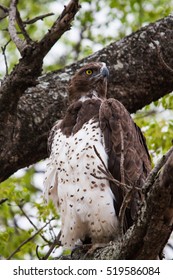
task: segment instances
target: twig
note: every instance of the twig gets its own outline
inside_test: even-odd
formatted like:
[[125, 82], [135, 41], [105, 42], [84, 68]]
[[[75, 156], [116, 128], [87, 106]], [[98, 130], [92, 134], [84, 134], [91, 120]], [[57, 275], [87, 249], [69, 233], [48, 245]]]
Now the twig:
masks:
[[71, 28], [71, 23], [73, 20], [75, 15], [81, 7], [78, 2], [80, 1], [76, 0], [71, 0], [66, 7], [65, 5], [64, 8], [64, 9], [61, 14], [58, 18], [54, 23], [50, 30], [45, 35], [39, 43], [42, 49], [42, 52], [44, 56], [50, 49], [59, 39], [63, 34], [65, 32]]
[[[100, 160], [104, 168], [104, 170], [102, 167], [98, 166], [98, 169], [105, 175], [107, 176], [105, 177], [98, 176], [95, 174], [91, 173], [90, 175], [98, 179], [106, 179], [113, 182], [114, 183], [119, 185], [120, 186], [121, 186], [121, 182], [115, 179], [112, 175], [108, 169], [99, 153], [96, 148], [95, 145], [93, 147], [95, 152], [97, 156]], [[124, 183], [123, 185], [125, 185]]]
[[121, 182], [124, 183], [125, 183], [124, 168], [124, 143], [123, 132], [120, 120], [118, 120], [118, 122], [120, 133], [121, 145], [121, 149], [120, 164], [120, 168]]
[[0, 9], [4, 11], [4, 13], [8, 13], [9, 11], [9, 9], [1, 4], [0, 5]]
[[16, 6], [16, 20], [21, 31], [21, 32], [25, 39], [27, 43], [31, 43], [32, 41], [25, 29], [23, 22], [20, 16], [20, 14]]
[[131, 196], [133, 189], [131, 186], [131, 189], [127, 192], [126, 193], [124, 197], [120, 208], [118, 218], [119, 216], [119, 232], [121, 239], [122, 237], [124, 232], [123, 231], [124, 222], [125, 212], [128, 205], [131, 200]]
[[7, 201], [8, 199], [9, 198], [5, 198], [0, 200], [0, 205], [1, 205]]
[[29, 19], [25, 21], [23, 21], [23, 24], [32, 24], [38, 21], [38, 20], [42, 20], [47, 17], [54, 15], [54, 13], [46, 13], [48, 14], [41, 15], [36, 17], [32, 19]]
[[0, 20], [1, 20], [7, 17], [9, 12], [9, 9], [1, 4], [0, 3], [0, 8], [3, 12], [3, 15], [1, 15]]
[[[127, 190], [129, 190], [133, 187], [129, 185], [128, 185], [125, 183], [123, 183], [118, 180], [114, 178], [106, 166], [100, 155], [97, 150], [95, 146], [93, 146], [95, 152], [98, 157], [102, 163], [105, 169], [105, 171], [102, 167], [98, 166], [98, 169], [105, 175], [107, 176], [105, 177], [97, 176], [96, 174], [90, 173], [90, 175], [98, 179], [103, 180], [101, 179], [106, 179], [113, 182], [116, 186], [123, 187]], [[140, 189], [136, 187], [137, 190], [141, 190]]]
[[60, 231], [52, 244], [49, 249], [45, 256], [41, 259], [43, 260], [47, 260], [50, 255], [55, 247], [58, 245], [61, 246], [61, 244], [60, 240], [59, 240], [61, 235], [61, 231]]
[[[23, 209], [22, 205], [20, 204], [18, 204], [18, 206], [23, 214], [30, 223], [34, 228], [35, 230], [39, 230], [38, 229], [35, 224], [34, 224], [30, 218], [25, 212]], [[50, 243], [41, 233], [40, 235], [41, 237], [46, 243]]]
[[51, 224], [50, 222], [49, 227], [49, 232], [51, 236], [51, 237], [53, 241], [56, 237], [56, 233], [55, 235], [54, 229]]
[[39, 260], [43, 259], [40, 257], [38, 249], [39, 249], [39, 245], [37, 245], [36, 248], [36, 255]]
[[166, 162], [170, 156], [173, 152], [173, 147], [171, 147], [169, 151], [164, 155], [163, 156], [158, 162], [155, 166], [151, 171], [148, 176], [142, 188], [142, 192], [145, 194], [149, 191], [154, 182], [156, 178], [158, 173], [163, 166]]
[[[124, 223], [125, 211], [129, 203], [131, 198], [131, 194], [134, 188], [137, 190], [141, 191], [142, 190], [136, 187], [130, 186], [124, 183], [125, 182], [124, 177], [124, 171], [122, 171], [123, 173], [121, 174], [124, 182], [121, 182], [115, 179], [107, 168], [105, 164], [95, 146], [93, 146], [95, 152], [98, 157], [102, 163], [105, 169], [105, 171], [102, 167], [98, 166], [98, 169], [103, 172], [102, 173], [106, 175], [106, 177], [99, 177], [95, 174], [91, 173], [90, 175], [98, 179], [105, 179], [113, 182], [116, 186], [121, 187], [121, 189], [126, 191], [125, 192], [118, 216], [119, 220], [119, 232], [121, 239], [123, 235], [123, 227]], [[122, 149], [121, 147], [122, 153], [124, 150], [124, 143], [122, 140]], [[124, 155], [122, 159], [122, 163], [124, 166]], [[122, 186], [123, 187], [125, 188], [122, 189]]]
[[11, 38], [2, 48], [1, 46], [2, 51], [2, 55], [4, 56], [5, 67], [6, 71], [6, 77], [8, 74], [8, 65], [7, 58], [5, 52], [8, 45], [11, 41]]
[[16, 249], [7, 259], [8, 260], [9, 260], [22, 248], [25, 244], [29, 242], [33, 239], [36, 237], [34, 236], [36, 236], [49, 224], [51, 220], [54, 220], [52, 219], [49, 221], [42, 227], [31, 236], [20, 244]]
[[15, 44], [21, 54], [22, 54], [24, 49], [26, 46], [26, 42], [25, 42], [18, 37], [17, 31], [15, 25], [15, 23], [17, 15], [17, 2], [19, 1], [15, 0], [11, 0], [11, 2], [9, 12], [9, 26], [8, 28], [10, 36], [12, 40]]

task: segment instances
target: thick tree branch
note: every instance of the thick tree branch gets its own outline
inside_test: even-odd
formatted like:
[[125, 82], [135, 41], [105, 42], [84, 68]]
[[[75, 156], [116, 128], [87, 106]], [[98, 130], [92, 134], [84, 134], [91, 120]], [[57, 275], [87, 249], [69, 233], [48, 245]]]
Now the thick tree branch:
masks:
[[15, 44], [20, 53], [22, 54], [23, 50], [26, 46], [26, 42], [19, 38], [15, 24], [16, 24], [17, 10], [17, 6], [18, 0], [11, 0], [11, 2], [9, 12], [9, 26], [8, 28], [10, 36], [12, 40]]

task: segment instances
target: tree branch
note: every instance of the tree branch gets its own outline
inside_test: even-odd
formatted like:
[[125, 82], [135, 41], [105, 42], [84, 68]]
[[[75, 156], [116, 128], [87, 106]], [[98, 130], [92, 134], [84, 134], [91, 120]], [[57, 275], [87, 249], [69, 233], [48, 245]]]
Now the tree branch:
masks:
[[17, 6], [18, 0], [11, 0], [11, 2], [9, 12], [9, 26], [8, 28], [11, 39], [15, 44], [21, 55], [23, 54], [23, 51], [26, 46], [26, 42], [25, 42], [21, 39], [19, 37], [15, 26], [17, 14]]
[[38, 21], [38, 20], [42, 20], [47, 17], [54, 15], [54, 13], [46, 13], [48, 14], [41, 15], [36, 17], [32, 19], [29, 19], [25, 21], [22, 22], [25, 24], [32, 24]]
[[8, 201], [8, 198], [4, 198], [0, 200], [0, 205], [1, 205], [7, 201]]
[[8, 14], [9, 10], [9, 9], [1, 4], [0, 3], [0, 8], [3, 12]]
[[55, 239], [51, 245], [48, 251], [42, 259], [43, 260], [47, 260], [56, 246], [58, 245], [59, 246], [62, 244], [60, 242], [61, 230], [58, 235], [57, 235]]
[[2, 52], [3, 57], [4, 55], [4, 59], [6, 71], [6, 77], [8, 74], [8, 64], [6, 54], [5, 52], [8, 45], [11, 41], [11, 38], [2, 48], [1, 46]]
[[[31, 44], [32, 42], [31, 38], [30, 37], [26, 31], [25, 28], [25, 26], [22, 20], [19, 12], [16, 6], [16, 20], [18, 25], [20, 29], [22, 34], [24, 37], [26, 41], [26, 45]], [[21, 53], [22, 55], [22, 52]]]
[[[22, 213], [33, 227], [34, 227], [34, 229], [38, 231], [38, 229], [35, 224], [34, 224], [30, 218], [26, 213], [23, 208], [22, 204], [18, 204], [18, 206], [20, 209]], [[40, 233], [41, 238], [47, 243], [49, 244], [50, 242], [44, 237], [45, 236]]]
[[26, 244], [36, 237], [50, 222], [52, 219], [50, 220], [45, 224], [31, 236], [20, 244], [15, 250], [7, 259], [8, 260], [9, 260], [19, 251], [20, 251], [21, 248]]
[[64, 10], [55, 22], [51, 28], [43, 38], [40, 42], [40, 46], [42, 47], [42, 51], [43, 57], [47, 54], [51, 47], [57, 42], [64, 32], [68, 31], [71, 27], [71, 23], [73, 20], [75, 15], [78, 11], [80, 7], [80, 6], [77, 0], [71, 0], [67, 6], [64, 6]]
[[0, 5], [0, 10], [2, 11], [1, 14], [0, 20], [1, 20], [7, 17], [9, 13], [9, 9], [1, 4]]

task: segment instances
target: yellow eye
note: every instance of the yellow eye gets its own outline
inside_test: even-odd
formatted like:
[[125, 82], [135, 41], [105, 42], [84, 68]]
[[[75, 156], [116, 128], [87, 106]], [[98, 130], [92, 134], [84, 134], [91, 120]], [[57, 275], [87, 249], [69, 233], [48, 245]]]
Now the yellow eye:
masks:
[[84, 72], [88, 75], [90, 75], [94, 72], [90, 69], [88, 69]]

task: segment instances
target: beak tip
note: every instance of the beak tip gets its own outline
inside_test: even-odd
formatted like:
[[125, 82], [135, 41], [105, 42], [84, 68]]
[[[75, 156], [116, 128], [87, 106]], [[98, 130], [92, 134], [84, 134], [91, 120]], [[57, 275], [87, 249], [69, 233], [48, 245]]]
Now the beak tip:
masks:
[[109, 75], [109, 71], [105, 63], [104, 63], [101, 69], [101, 73], [103, 77], [107, 77], [107, 79]]

